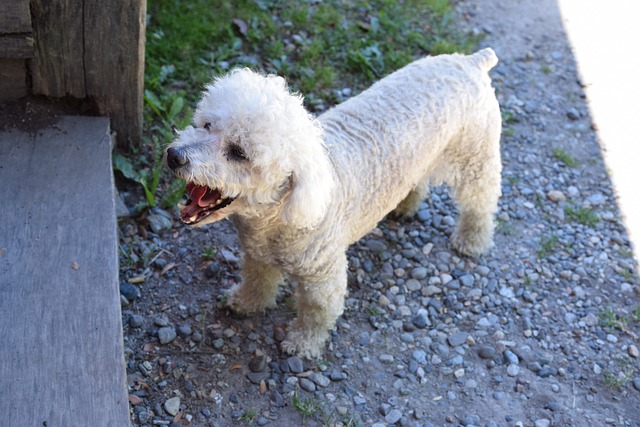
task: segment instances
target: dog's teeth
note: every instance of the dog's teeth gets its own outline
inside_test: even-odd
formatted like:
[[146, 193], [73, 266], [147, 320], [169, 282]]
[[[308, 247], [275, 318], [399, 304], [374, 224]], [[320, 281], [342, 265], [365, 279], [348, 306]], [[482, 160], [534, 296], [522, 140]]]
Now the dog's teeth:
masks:
[[218, 199], [215, 203], [216, 206], [222, 203], [222, 199]]
[[184, 204], [178, 203], [177, 206], [181, 212], [186, 206]]
[[195, 222], [197, 218], [197, 215], [195, 215], [190, 218], [190, 222]]

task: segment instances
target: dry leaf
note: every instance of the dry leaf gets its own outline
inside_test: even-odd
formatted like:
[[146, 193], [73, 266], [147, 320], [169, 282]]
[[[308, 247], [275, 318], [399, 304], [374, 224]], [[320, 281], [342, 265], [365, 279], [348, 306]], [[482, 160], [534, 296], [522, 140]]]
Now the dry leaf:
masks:
[[73, 262], [71, 266], [73, 268], [71, 269], [78, 270], [79, 266], [76, 262]]
[[129, 394], [128, 397], [129, 402], [133, 405], [138, 405], [142, 403], [142, 399], [139, 397], [133, 394]]
[[261, 380], [259, 384], [259, 388], [260, 394], [264, 395], [266, 393], [267, 389], [266, 382], [263, 380]]
[[127, 280], [131, 284], [139, 284], [144, 282], [145, 281], [145, 277], [143, 276], [136, 276], [138, 277], [133, 277]]
[[230, 371], [234, 371], [235, 370], [243, 368], [241, 364], [236, 364], [230, 367]]
[[148, 343], [143, 346], [143, 350], [146, 352], [149, 352], [153, 350], [155, 346], [154, 343]]
[[176, 266], [176, 264], [172, 262], [170, 263], [169, 263], [161, 270], [160, 275], [162, 276], [170, 270]]

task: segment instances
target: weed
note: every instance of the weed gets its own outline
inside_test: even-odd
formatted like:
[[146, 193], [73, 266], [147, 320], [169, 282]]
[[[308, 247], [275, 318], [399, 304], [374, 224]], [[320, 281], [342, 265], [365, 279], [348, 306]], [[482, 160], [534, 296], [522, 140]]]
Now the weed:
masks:
[[214, 259], [218, 252], [214, 245], [207, 245], [203, 250], [200, 255], [202, 258], [207, 259]]
[[598, 217], [591, 209], [584, 207], [576, 207], [569, 204], [565, 206], [565, 212], [568, 218], [582, 225], [590, 227], [594, 227], [599, 221]]
[[619, 390], [633, 378], [635, 371], [634, 367], [627, 361], [617, 361], [620, 368], [617, 374], [605, 369], [603, 373], [603, 377], [604, 383], [607, 387], [611, 389], [615, 389]]
[[539, 258], [546, 258], [558, 249], [559, 243], [559, 238], [553, 235], [549, 237], [545, 237], [541, 239], [541, 246], [537, 253]]
[[633, 317], [636, 322], [640, 322], [640, 307], [637, 307], [633, 312]]
[[607, 327], [616, 329], [621, 330], [625, 329], [625, 324], [629, 322], [629, 317], [625, 316], [621, 316], [616, 313], [611, 307], [608, 308], [599, 313], [600, 325], [604, 327]]
[[302, 415], [304, 419], [311, 417], [317, 413], [322, 410], [322, 406], [319, 400], [312, 396], [302, 399], [296, 390], [292, 399], [294, 406]]
[[578, 161], [571, 155], [562, 148], [553, 148], [553, 157], [562, 162], [568, 167], [573, 168], [579, 165]]
[[244, 410], [239, 418], [239, 420], [244, 421], [246, 422], [248, 426], [253, 426], [253, 423], [257, 415], [256, 411], [252, 408], [250, 408]]

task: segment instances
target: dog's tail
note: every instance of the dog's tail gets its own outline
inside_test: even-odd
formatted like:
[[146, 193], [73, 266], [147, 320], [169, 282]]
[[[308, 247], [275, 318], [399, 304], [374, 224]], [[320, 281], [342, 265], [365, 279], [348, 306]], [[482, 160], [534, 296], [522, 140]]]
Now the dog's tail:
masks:
[[489, 48], [485, 48], [471, 55], [470, 58], [477, 66], [486, 72], [493, 68], [498, 62], [498, 58], [493, 49]]

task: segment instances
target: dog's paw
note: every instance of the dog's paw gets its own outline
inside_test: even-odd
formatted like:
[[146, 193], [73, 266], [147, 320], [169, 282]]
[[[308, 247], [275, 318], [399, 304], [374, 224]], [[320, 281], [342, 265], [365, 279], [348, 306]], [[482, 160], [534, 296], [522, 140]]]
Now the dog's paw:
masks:
[[308, 359], [317, 359], [323, 354], [324, 345], [329, 334], [325, 331], [321, 332], [313, 331], [308, 331], [293, 329], [288, 332], [284, 341], [282, 341], [281, 346], [282, 350], [286, 353]]
[[236, 313], [243, 315], [250, 315], [262, 312], [269, 308], [275, 307], [275, 297], [271, 300], [267, 300], [260, 298], [256, 293], [248, 292], [246, 287], [245, 287], [240, 284], [232, 287], [227, 293], [227, 297], [226, 306]]
[[451, 246], [455, 251], [462, 255], [476, 258], [488, 252], [492, 248], [493, 244], [491, 240], [487, 241], [487, 238], [474, 238], [464, 237], [456, 233], [452, 237]]

